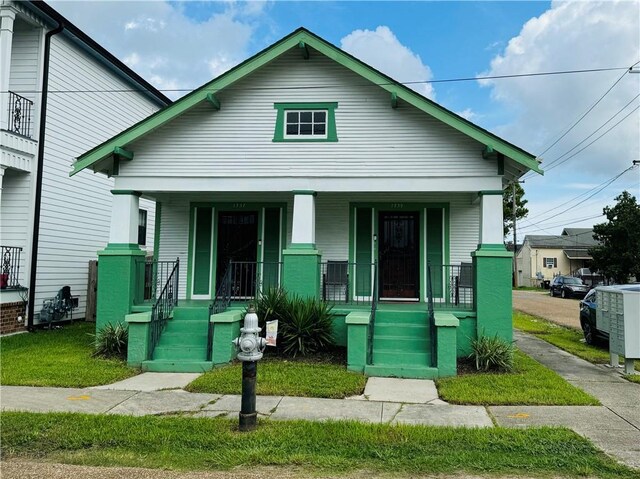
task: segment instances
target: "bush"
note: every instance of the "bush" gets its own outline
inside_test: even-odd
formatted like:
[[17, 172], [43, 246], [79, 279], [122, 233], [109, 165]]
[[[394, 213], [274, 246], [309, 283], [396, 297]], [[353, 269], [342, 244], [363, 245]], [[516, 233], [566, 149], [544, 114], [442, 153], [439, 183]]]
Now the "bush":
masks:
[[511, 372], [514, 367], [514, 345], [497, 336], [492, 337], [494, 338], [482, 335], [477, 339], [473, 340], [471, 344], [473, 352], [469, 357], [475, 361], [476, 369], [484, 371], [495, 370], [505, 372]]
[[128, 342], [128, 328], [119, 323], [115, 325], [108, 323], [105, 327], [98, 331], [94, 338], [94, 345], [95, 347], [93, 355], [106, 358], [111, 358], [126, 359]]
[[264, 329], [266, 321], [277, 320], [281, 319], [288, 303], [286, 291], [281, 288], [271, 288], [261, 294], [255, 305], [256, 312], [259, 319], [259, 326]]

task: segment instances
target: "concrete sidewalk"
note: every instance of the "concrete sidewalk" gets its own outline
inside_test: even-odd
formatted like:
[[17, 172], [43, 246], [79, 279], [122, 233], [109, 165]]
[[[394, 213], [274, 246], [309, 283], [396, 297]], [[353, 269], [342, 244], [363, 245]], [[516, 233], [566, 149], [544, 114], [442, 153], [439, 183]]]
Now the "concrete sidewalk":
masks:
[[[258, 414], [273, 420], [328, 420], [347, 419], [371, 423], [414, 424], [436, 426], [491, 427], [495, 424], [503, 427], [565, 426], [588, 438], [598, 447], [629, 466], [640, 469], [640, 386], [622, 379], [619, 372], [603, 366], [593, 365], [532, 336], [516, 332], [515, 337], [519, 349], [558, 373], [570, 383], [588, 392], [601, 401], [604, 406], [467, 406], [449, 405], [439, 400], [432, 381], [369, 378], [364, 395], [344, 400], [274, 396], [258, 396], [257, 401]], [[0, 404], [3, 411], [47, 411], [134, 415], [178, 414], [196, 417], [237, 417], [240, 406], [240, 396], [191, 393], [180, 390], [152, 390], [158, 387], [157, 377], [140, 375], [135, 382], [133, 377], [122, 384], [97, 388], [77, 389], [4, 386], [0, 388]], [[176, 384], [186, 378], [162, 378]]]

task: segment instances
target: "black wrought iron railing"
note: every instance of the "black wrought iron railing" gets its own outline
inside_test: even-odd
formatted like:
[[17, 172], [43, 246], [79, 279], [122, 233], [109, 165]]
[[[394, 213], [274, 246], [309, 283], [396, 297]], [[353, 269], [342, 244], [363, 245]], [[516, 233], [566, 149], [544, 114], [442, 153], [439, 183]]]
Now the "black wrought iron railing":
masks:
[[8, 130], [19, 135], [31, 138], [32, 111], [34, 102], [13, 92], [9, 91], [8, 124]]
[[358, 304], [368, 305], [372, 303], [374, 296], [377, 300], [377, 268], [376, 263], [352, 263], [345, 261], [328, 261], [320, 263], [321, 273], [321, 287], [320, 296], [322, 300], [336, 305], [345, 304], [351, 305]]
[[432, 364], [437, 364], [437, 334], [435, 322], [434, 302], [433, 291], [433, 284], [432, 267], [429, 261], [427, 267], [427, 307], [429, 328], [430, 346]]
[[367, 364], [373, 364], [373, 352], [374, 340], [375, 324], [376, 314], [378, 299], [378, 270], [377, 263], [374, 264], [373, 285], [373, 293], [371, 305], [371, 311], [369, 327], [368, 334], [368, 339]]
[[20, 260], [22, 249], [21, 247], [4, 246], [0, 246], [1, 255], [0, 260], [0, 289], [15, 289], [20, 288], [19, 278]]
[[178, 303], [179, 266], [179, 258], [177, 258], [173, 267], [152, 308], [151, 317], [151, 330], [150, 334], [151, 338], [148, 359], [152, 359], [154, 350], [159, 341], [161, 335], [174, 308]]
[[438, 309], [452, 309], [473, 310], [474, 306], [474, 296], [473, 279], [474, 273], [472, 263], [463, 263], [459, 265], [440, 265], [430, 264], [431, 273], [430, 274], [434, 305]]
[[138, 278], [143, 281], [142, 298], [139, 298], [144, 302], [153, 302], [157, 300], [158, 296], [173, 270], [177, 261], [159, 261], [151, 258], [139, 259], [136, 263]]

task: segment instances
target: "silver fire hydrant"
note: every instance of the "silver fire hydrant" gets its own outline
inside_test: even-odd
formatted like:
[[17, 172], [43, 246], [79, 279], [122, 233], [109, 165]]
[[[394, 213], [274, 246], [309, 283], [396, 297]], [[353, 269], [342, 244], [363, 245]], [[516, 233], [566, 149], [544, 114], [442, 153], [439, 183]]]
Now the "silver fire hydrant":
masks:
[[266, 346], [266, 340], [258, 335], [262, 329], [258, 327], [258, 317], [253, 306], [251, 304], [244, 319], [244, 327], [240, 329], [242, 335], [232, 341], [238, 351], [237, 358], [242, 362], [242, 389], [241, 410], [239, 416], [239, 431], [249, 431], [254, 430], [257, 426], [256, 395], [256, 387], [257, 361], [263, 357], [263, 352]]

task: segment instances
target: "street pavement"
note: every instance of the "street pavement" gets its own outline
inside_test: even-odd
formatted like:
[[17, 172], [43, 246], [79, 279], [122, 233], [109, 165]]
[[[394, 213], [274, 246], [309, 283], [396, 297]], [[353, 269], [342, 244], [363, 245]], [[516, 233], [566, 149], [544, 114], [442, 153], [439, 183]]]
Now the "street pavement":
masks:
[[[449, 405], [438, 399], [433, 381], [407, 380], [392, 378], [370, 378], [363, 395], [346, 399], [330, 399], [272, 396], [257, 396], [257, 411], [261, 417], [273, 420], [353, 420], [370, 423], [411, 424], [438, 426], [487, 427], [499, 426], [516, 428], [539, 426], [565, 426], [588, 438], [598, 447], [627, 465], [640, 469], [640, 386], [622, 379], [619, 371], [603, 366], [593, 365], [532, 336], [516, 331], [515, 338], [519, 349], [559, 374], [570, 383], [588, 392], [601, 402], [603, 406], [471, 406]], [[182, 384], [188, 377], [153, 375], [139, 375], [137, 384], [133, 377], [122, 384], [101, 388], [76, 389], [5, 386], [0, 387], [0, 404], [3, 411], [45, 411], [132, 415], [136, 416], [177, 414], [198, 417], [238, 417], [241, 396], [212, 394], [190, 393], [180, 389], [164, 390], [167, 384]]]
[[565, 299], [558, 297], [551, 297], [547, 290], [534, 291], [518, 290], [512, 291], [513, 309], [521, 311], [531, 315], [541, 317], [556, 324], [574, 329], [581, 330], [579, 315], [579, 300], [575, 299]]

